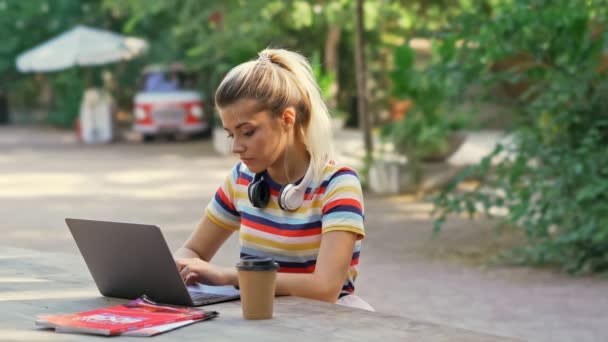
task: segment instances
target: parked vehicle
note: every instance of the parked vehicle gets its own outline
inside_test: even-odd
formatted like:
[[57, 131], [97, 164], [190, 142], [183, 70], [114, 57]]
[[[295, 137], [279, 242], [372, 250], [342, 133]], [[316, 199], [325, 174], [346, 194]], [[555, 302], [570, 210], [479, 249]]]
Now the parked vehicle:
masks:
[[182, 65], [178, 64], [148, 66], [144, 70], [138, 84], [138, 91], [135, 96], [134, 105], [134, 130], [142, 134], [144, 141], [152, 141], [156, 136], [163, 135], [174, 137], [180, 135], [189, 137], [208, 135], [212, 126], [209, 116], [205, 112], [201, 94], [195, 90], [195, 74], [186, 71]]

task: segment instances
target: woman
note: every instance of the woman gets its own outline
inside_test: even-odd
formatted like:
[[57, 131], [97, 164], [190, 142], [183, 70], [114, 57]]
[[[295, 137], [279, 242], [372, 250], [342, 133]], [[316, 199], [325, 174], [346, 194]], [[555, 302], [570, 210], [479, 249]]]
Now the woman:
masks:
[[371, 309], [369, 305], [353, 295], [361, 240], [364, 236], [362, 191], [358, 176], [352, 169], [338, 165], [331, 159], [333, 155], [330, 118], [308, 63], [302, 55], [285, 50], [268, 49], [261, 52], [257, 60], [244, 63], [231, 70], [221, 83], [216, 93], [215, 102], [225, 129], [233, 141], [233, 151], [242, 159], [233, 169], [208, 206], [200, 223], [189, 239], [175, 254], [177, 264], [183, 278], [188, 284], [199, 282], [214, 285], [238, 285], [236, 270], [213, 265], [210, 261], [221, 246], [233, 232], [239, 231], [241, 256], [270, 256], [280, 264], [276, 290], [277, 295], [291, 295]]

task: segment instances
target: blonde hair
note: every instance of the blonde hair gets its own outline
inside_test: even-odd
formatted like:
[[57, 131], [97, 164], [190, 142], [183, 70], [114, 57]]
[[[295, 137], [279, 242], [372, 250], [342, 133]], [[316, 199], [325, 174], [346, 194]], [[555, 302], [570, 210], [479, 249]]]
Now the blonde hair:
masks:
[[243, 99], [254, 99], [259, 105], [261, 110], [269, 110], [274, 117], [281, 115], [286, 108], [292, 106], [296, 109], [295, 129], [302, 139], [310, 155], [314, 176], [314, 182], [318, 184], [326, 163], [334, 158], [332, 131], [330, 117], [327, 107], [323, 100], [319, 87], [314, 78], [311, 67], [306, 58], [295, 52], [282, 49], [265, 49], [259, 53], [259, 58], [236, 66], [224, 77], [215, 94], [215, 103], [218, 108], [225, 107]]

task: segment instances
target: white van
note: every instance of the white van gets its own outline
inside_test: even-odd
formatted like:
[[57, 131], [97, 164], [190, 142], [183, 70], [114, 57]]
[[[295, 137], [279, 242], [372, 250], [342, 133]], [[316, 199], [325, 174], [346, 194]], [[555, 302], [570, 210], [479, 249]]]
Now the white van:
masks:
[[204, 109], [204, 103], [200, 93], [195, 90], [195, 75], [186, 71], [181, 64], [173, 64], [168, 66], [160, 65], [149, 66], [145, 68], [138, 83], [138, 91], [135, 96], [134, 105], [134, 130], [142, 134], [144, 141], [152, 141], [156, 136], [163, 135], [174, 137], [179, 135], [192, 137], [197, 136], [209, 135], [211, 130], [211, 123]]

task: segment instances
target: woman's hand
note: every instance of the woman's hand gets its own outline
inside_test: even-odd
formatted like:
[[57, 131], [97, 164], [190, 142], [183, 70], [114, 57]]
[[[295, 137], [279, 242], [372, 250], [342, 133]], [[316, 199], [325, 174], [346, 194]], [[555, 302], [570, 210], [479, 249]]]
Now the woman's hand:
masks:
[[190, 285], [194, 283], [201, 283], [209, 285], [226, 285], [230, 283], [228, 274], [224, 269], [207, 262], [199, 258], [177, 258], [175, 261], [179, 272], [182, 278], [187, 285]]

